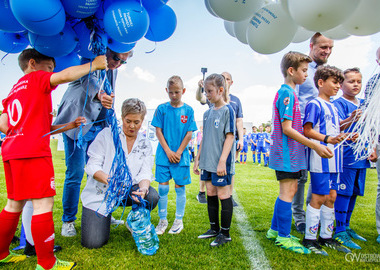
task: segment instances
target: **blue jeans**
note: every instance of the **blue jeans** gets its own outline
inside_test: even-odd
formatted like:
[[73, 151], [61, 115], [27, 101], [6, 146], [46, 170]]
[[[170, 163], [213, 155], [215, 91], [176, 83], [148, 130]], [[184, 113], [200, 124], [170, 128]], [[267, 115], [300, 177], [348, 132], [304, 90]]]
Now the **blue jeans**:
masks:
[[73, 140], [63, 133], [64, 144], [65, 152], [66, 169], [63, 193], [62, 201], [63, 211], [62, 222], [71, 222], [76, 220], [76, 215], [78, 211], [78, 207], [80, 191], [81, 182], [83, 178], [85, 165], [88, 159], [87, 152], [88, 147], [92, 142], [95, 138], [98, 133], [103, 129], [101, 126], [92, 126], [90, 130], [87, 132], [83, 138], [84, 140], [84, 145], [82, 149], [81, 149], [76, 146], [77, 140]]

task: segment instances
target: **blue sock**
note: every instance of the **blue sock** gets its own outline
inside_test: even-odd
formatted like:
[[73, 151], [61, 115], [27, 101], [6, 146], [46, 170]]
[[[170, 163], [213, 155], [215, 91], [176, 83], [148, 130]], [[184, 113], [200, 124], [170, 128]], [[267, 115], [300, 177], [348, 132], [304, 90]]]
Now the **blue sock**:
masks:
[[336, 200], [334, 204], [335, 211], [336, 229], [335, 233], [337, 233], [345, 231], [345, 226], [347, 214], [347, 212], [349, 205], [350, 198], [351, 197], [338, 194]]
[[185, 186], [181, 186], [183, 187], [175, 188], [176, 196], [176, 219], [182, 219], [184, 215], [185, 210], [186, 198], [186, 191]]
[[247, 155], [245, 153], [244, 157], [244, 161], [245, 163], [247, 159]]
[[257, 162], [255, 160], [256, 155], [254, 153], [253, 156], [253, 163]]
[[259, 153], [261, 152], [257, 153], [257, 158], [258, 164], [261, 164], [261, 153]]
[[292, 208], [291, 210], [292, 203], [283, 201], [280, 199], [278, 199], [277, 210], [278, 235], [281, 237], [290, 237], [291, 226], [292, 220]]
[[240, 154], [240, 162], [242, 162], [242, 158], [244, 158], [242, 156], [244, 155]]
[[168, 199], [169, 185], [163, 185], [159, 184], [158, 188], [158, 192], [160, 197], [158, 204], [158, 214], [161, 220], [162, 219], [167, 219], [167, 209]]
[[356, 202], [357, 195], [353, 195], [350, 197], [350, 201], [348, 207], [347, 215], [345, 223], [346, 228], [347, 227], [349, 227], [351, 216], [355, 206]]
[[268, 161], [268, 156], [267, 158], [266, 154], [264, 154], [264, 165], [267, 165]]
[[278, 231], [277, 215], [277, 210], [279, 198], [277, 197], [274, 207], [273, 217], [272, 218], [271, 229], [277, 231]]

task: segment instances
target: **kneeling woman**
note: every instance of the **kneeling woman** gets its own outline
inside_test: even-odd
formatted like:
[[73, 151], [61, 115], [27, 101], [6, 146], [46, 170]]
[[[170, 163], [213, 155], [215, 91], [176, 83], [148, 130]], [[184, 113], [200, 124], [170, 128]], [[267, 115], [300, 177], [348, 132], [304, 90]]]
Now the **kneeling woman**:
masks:
[[[98, 248], [106, 244], [109, 238], [110, 230], [111, 215], [104, 216], [105, 210], [105, 203], [102, 203], [108, 186], [108, 180], [110, 171], [115, 154], [115, 150], [112, 133], [110, 128], [106, 128], [99, 133], [92, 144], [90, 145], [87, 153], [89, 158], [86, 168], [88, 176], [87, 184], [82, 192], [81, 197], [83, 205], [81, 227], [81, 242], [84, 247], [91, 248]], [[147, 208], [151, 210], [156, 207], [159, 197], [157, 191], [149, 185], [153, 179], [152, 171], [154, 160], [151, 146], [149, 140], [142, 135], [139, 131], [147, 111], [144, 103], [138, 99], [132, 98], [124, 101], [122, 107], [122, 131], [119, 135], [122, 143], [122, 147], [125, 153], [126, 159], [133, 181], [132, 191], [127, 198], [127, 206], [132, 206], [132, 199], [137, 201], [134, 195], [139, 195], [143, 198], [148, 201]]]

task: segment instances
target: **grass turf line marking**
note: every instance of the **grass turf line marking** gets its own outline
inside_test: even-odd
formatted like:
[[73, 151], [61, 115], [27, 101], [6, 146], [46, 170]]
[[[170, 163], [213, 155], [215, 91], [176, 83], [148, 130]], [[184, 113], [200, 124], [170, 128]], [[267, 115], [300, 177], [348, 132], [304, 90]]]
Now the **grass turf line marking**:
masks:
[[267, 259], [263, 250], [258, 240], [257, 240], [255, 231], [252, 228], [245, 213], [243, 206], [239, 202], [236, 192], [234, 192], [233, 198], [239, 205], [238, 207], [234, 207], [234, 215], [236, 219], [238, 228], [241, 234], [241, 238], [247, 253], [247, 255], [251, 263], [251, 269], [271, 269], [268, 259]]

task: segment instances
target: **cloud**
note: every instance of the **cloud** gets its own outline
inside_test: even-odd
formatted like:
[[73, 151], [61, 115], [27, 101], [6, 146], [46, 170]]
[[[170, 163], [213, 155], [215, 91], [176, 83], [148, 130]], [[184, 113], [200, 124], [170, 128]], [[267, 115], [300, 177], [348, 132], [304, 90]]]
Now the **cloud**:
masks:
[[155, 82], [156, 78], [153, 74], [146, 70], [144, 70], [140, 67], [135, 67], [133, 70], [133, 74], [139, 79], [144, 81], [152, 83]]
[[270, 63], [270, 60], [268, 56], [266, 55], [260, 54], [256, 52], [253, 52], [253, 58], [255, 62], [260, 63]]

